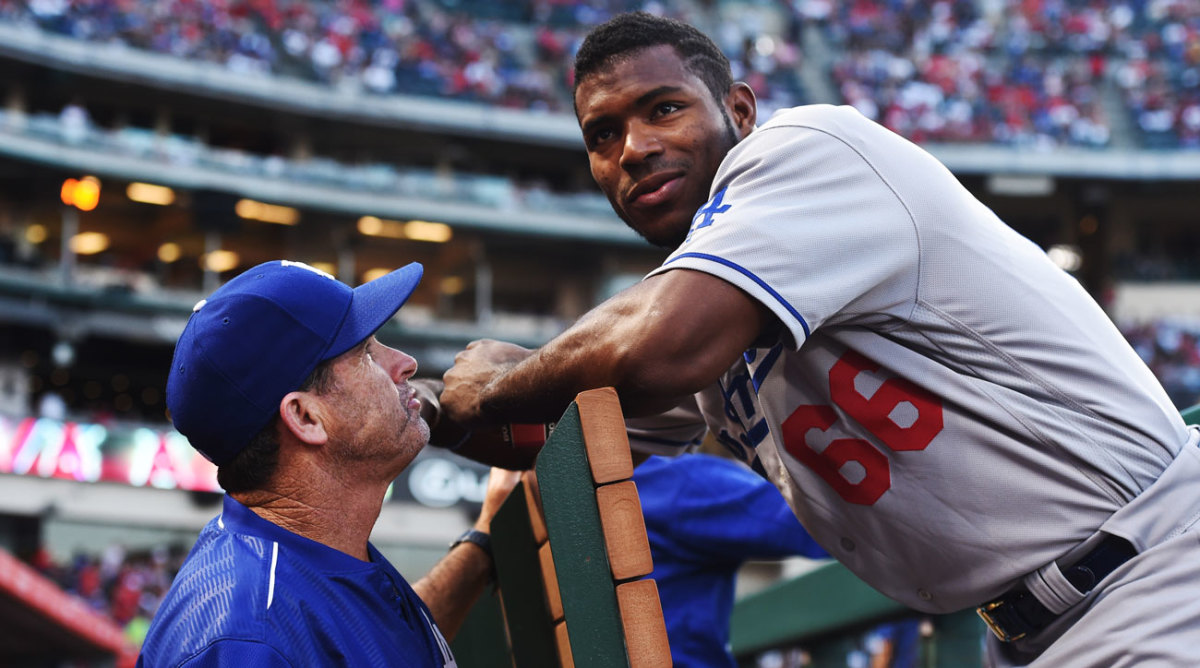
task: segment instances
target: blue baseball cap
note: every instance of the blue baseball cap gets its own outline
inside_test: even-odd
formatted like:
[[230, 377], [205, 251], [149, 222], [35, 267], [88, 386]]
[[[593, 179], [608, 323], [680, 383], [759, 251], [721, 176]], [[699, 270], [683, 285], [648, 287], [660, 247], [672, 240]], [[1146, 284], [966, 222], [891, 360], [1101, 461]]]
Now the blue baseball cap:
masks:
[[196, 305], [177, 343], [167, 383], [167, 404], [175, 426], [203, 456], [218, 466], [230, 462], [277, 413], [283, 396], [299, 388], [320, 363], [338, 356], [370, 337], [402, 307], [420, 281], [424, 267], [415, 262], [353, 289], [323, 271], [299, 262], [273, 261], [256, 266], [228, 282]]

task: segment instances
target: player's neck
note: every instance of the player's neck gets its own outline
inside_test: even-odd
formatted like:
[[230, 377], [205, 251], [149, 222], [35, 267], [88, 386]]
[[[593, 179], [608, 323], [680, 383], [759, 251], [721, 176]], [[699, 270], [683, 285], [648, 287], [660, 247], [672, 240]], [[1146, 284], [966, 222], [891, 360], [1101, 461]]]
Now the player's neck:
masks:
[[367, 542], [381, 509], [385, 490], [370, 490], [360, 487], [349, 489], [331, 489], [326, 485], [310, 483], [303, 490], [295, 486], [279, 485], [270, 490], [233, 494], [234, 498], [245, 505], [258, 516], [283, 528], [364, 561], [369, 561]]

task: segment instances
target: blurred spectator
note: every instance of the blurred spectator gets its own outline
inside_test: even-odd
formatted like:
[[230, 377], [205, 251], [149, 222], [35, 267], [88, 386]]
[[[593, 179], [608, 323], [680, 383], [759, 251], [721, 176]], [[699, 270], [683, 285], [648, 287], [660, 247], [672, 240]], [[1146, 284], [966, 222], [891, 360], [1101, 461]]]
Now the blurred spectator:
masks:
[[113, 621], [126, 630], [126, 636], [140, 646], [149, 622], [178, 570], [186, 553], [182, 545], [162, 546], [146, 551], [130, 551], [116, 544], [106, 548], [99, 556], [77, 554], [68, 564], [55, 564], [44, 547], [37, 552], [30, 565], [55, 582], [67, 592], [78, 597], [95, 610], [110, 617]]
[[86, 109], [75, 100], [63, 107], [58, 119], [62, 129], [62, 135], [65, 141], [70, 144], [78, 144], [84, 140], [91, 128], [91, 119]]
[[47, 418], [61, 421], [66, 419], [66, 404], [61, 395], [53, 391], [46, 391], [41, 396], [38, 403], [38, 416], [42, 418]]
[[1122, 328], [1123, 333], [1140, 356], [1163, 385], [1175, 406], [1181, 409], [1200, 403], [1200, 323], [1185, 323], [1161, 319]]
[[868, 632], [864, 645], [870, 658], [869, 668], [915, 668], [919, 667], [920, 645], [920, 619], [913, 617], [880, 624]]

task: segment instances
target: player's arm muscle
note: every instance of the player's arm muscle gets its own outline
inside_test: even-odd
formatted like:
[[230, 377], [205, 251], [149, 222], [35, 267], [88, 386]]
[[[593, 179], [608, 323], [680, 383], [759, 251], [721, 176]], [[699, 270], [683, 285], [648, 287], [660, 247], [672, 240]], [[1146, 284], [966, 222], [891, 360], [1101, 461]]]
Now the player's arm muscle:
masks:
[[547, 421], [556, 419], [579, 391], [606, 386], [617, 388], [626, 416], [648, 415], [671, 408], [681, 397], [695, 392], [716, 381], [775, 320], [766, 307], [733, 285], [715, 276], [692, 270], [680, 269], [653, 276], [611, 298], [580, 319], [575, 325], [484, 387], [480, 397], [480, 413], [491, 418], [518, 421]]

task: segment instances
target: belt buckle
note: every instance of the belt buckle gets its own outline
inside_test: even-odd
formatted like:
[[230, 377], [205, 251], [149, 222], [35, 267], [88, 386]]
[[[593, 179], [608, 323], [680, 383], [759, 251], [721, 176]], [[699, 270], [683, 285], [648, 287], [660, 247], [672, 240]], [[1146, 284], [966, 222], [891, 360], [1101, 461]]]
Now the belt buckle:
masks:
[[1000, 599], [976, 608], [976, 612], [985, 623], [993, 634], [1002, 642], [1011, 642], [1019, 639], [1025, 637], [1027, 632], [1023, 631], [1016, 635], [1011, 634], [1003, 628], [1000, 621], [995, 618], [995, 611], [1005, 605], [1005, 601]]

